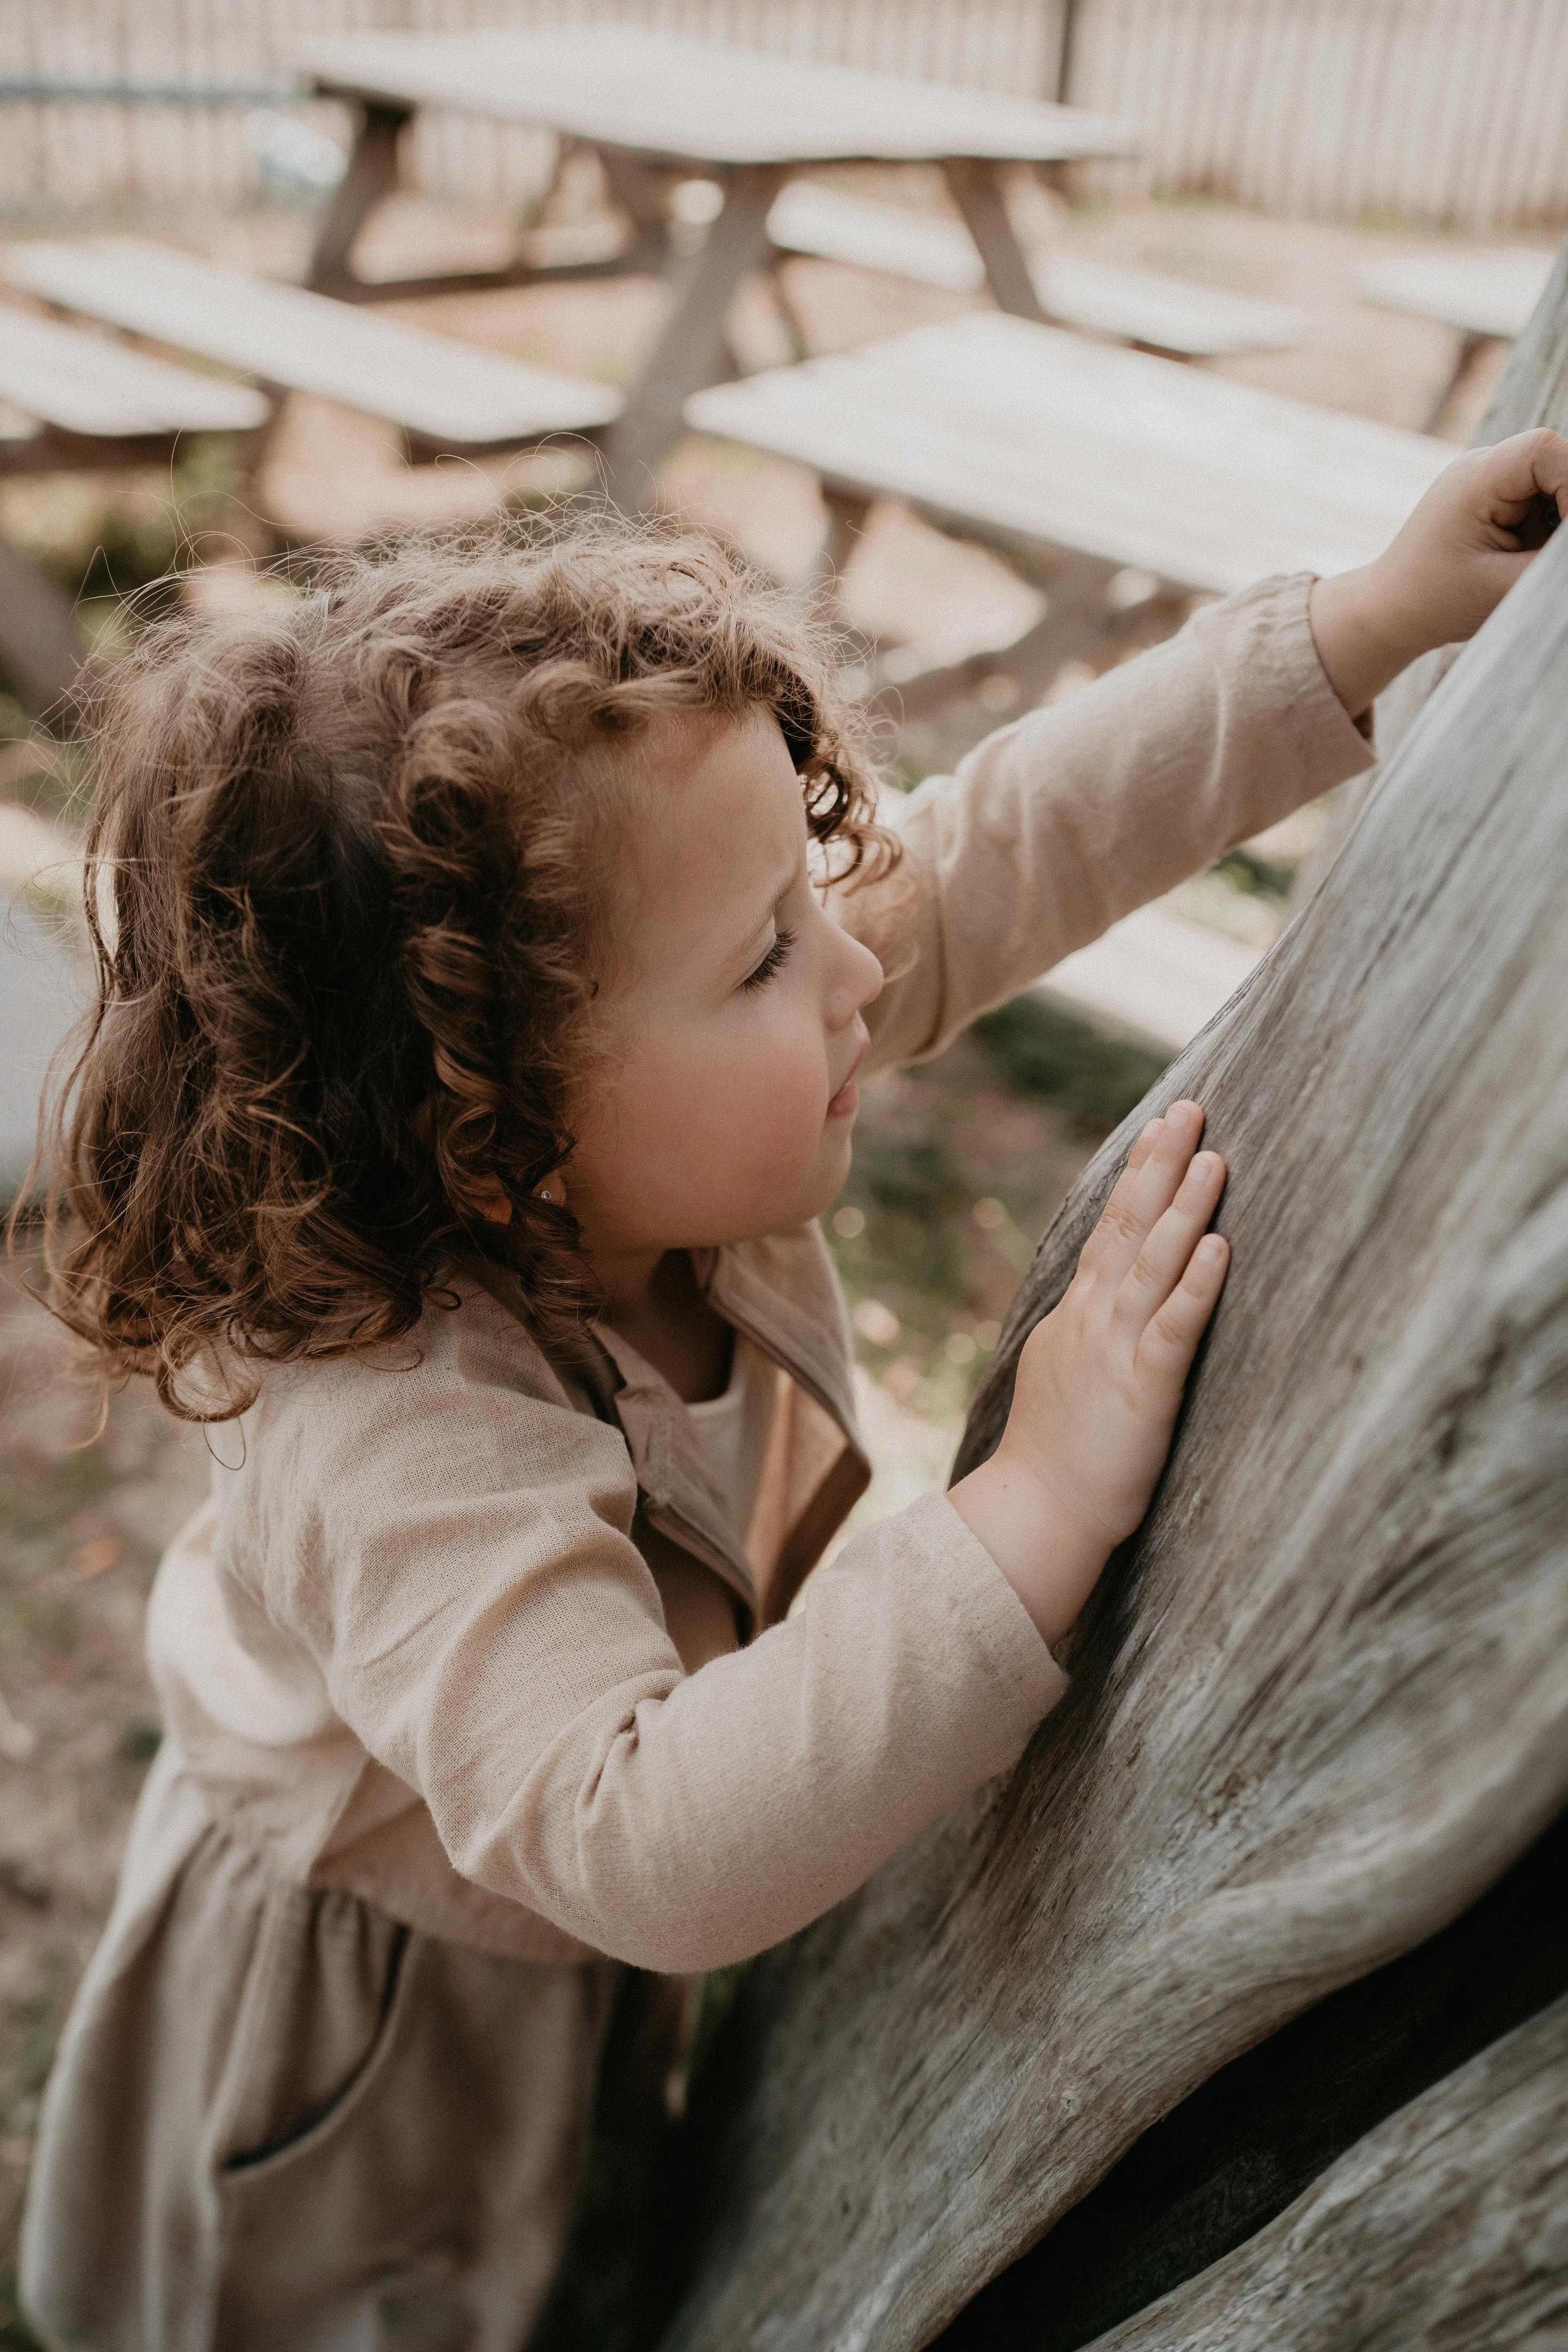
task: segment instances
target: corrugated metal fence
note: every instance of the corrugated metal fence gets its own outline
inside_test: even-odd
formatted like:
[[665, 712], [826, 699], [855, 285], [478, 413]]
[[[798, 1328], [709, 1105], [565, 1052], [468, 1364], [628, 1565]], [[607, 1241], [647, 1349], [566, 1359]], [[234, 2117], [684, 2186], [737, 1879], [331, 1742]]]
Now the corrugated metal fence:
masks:
[[[1065, 92], [1076, 102], [1132, 117], [1145, 132], [1144, 179], [1162, 192], [1207, 192], [1298, 215], [1395, 216], [1483, 232], [1568, 220], [1568, 0], [0, 0], [0, 208], [96, 205], [122, 197], [238, 199], [257, 192], [268, 171], [268, 136], [254, 119], [259, 107], [312, 119], [293, 95], [289, 43], [302, 33], [389, 25], [430, 29], [479, 22], [540, 23], [625, 17], [752, 44], [1014, 91]], [[547, 169], [547, 148], [537, 137], [479, 123], [421, 123], [413, 168], [426, 184], [504, 202], [525, 198]], [[315, 109], [316, 124], [341, 140], [347, 132], [341, 114]]]

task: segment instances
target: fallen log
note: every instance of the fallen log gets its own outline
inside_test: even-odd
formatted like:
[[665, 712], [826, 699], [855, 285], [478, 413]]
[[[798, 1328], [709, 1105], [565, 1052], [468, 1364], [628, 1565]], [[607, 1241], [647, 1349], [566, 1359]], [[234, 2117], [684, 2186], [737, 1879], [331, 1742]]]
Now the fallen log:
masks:
[[[1233, 1174], [1221, 1215], [1236, 1260], [1154, 1509], [1107, 1576], [1075, 1638], [1073, 1694], [1043, 1727], [1014, 1780], [910, 1849], [852, 1901], [752, 1971], [701, 2104], [708, 2185], [700, 2249], [668, 2352], [913, 2352], [1079, 2205], [1146, 2134], [1247, 2052], [1478, 1907], [1568, 1801], [1568, 535], [1556, 540], [1413, 722], [1322, 888], [1242, 992], [1099, 1155], [1045, 1239], [971, 1419], [960, 1470], [996, 1442], [1022, 1336], [1058, 1298], [1139, 1124], [1179, 1093], [1199, 1097]], [[1568, 262], [1559, 257], [1546, 324], [1516, 357], [1513, 393], [1537, 361], [1535, 415], [1568, 385]], [[1124, 2334], [1118, 2346], [1240, 2344], [1200, 2313], [1197, 2334]], [[1050, 2341], [1045, 2308], [1008, 2342]], [[1553, 2242], [1555, 2292], [1568, 2280], [1568, 2250]], [[1366, 2341], [1428, 2343], [1413, 2326]], [[1272, 2259], [1250, 2224], [1249, 2260]]]

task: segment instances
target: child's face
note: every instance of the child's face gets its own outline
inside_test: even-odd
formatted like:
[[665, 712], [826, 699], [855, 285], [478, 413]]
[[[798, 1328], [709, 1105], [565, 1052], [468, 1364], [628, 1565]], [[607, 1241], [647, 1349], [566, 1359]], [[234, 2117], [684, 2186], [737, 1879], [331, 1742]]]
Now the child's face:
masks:
[[605, 1055], [574, 1110], [578, 1143], [564, 1171], [566, 1197], [604, 1279], [615, 1259], [760, 1236], [815, 1218], [836, 1198], [847, 1171], [858, 1097], [852, 1076], [869, 1042], [861, 1012], [882, 987], [881, 965], [825, 911], [808, 877], [803, 791], [774, 719], [761, 711], [741, 725], [672, 721], [639, 750], [647, 764], [637, 800], [651, 815], [626, 827], [631, 867], [616, 938], [618, 968], [603, 1011]]

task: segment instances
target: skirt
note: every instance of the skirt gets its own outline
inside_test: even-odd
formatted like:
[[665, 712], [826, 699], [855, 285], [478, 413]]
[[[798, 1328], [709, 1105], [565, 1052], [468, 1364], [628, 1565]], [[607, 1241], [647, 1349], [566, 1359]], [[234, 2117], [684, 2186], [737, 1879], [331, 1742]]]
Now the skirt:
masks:
[[348, 1893], [291, 1885], [213, 1822], [172, 1750], [156, 1760], [136, 1816], [119, 1901], [81, 1984], [46, 2095], [24, 2227], [21, 2293], [32, 2326], [58, 2352], [522, 2352], [559, 2263], [587, 2139], [599, 2054], [616, 1980], [613, 1963], [538, 1967], [442, 1941], [406, 1927]]

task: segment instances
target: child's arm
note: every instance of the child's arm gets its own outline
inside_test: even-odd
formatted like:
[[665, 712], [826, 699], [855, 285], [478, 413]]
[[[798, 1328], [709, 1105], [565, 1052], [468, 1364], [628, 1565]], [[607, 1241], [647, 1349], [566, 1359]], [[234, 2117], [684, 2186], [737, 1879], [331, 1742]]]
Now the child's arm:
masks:
[[237, 1478], [237, 1507], [267, 1621], [295, 1629], [316, 1656], [334, 1712], [390, 1771], [422, 1796], [456, 1869], [592, 1946], [651, 1969], [681, 1971], [738, 1959], [795, 1931], [855, 1889], [908, 1841], [1016, 1759], [1067, 1683], [1047, 1643], [1070, 1623], [1114, 1546], [1142, 1517], [1165, 1453], [1185, 1373], [1224, 1275], [1202, 1237], [1225, 1172], [1214, 1154], [1195, 1155], [1202, 1115], [1180, 1104], [1140, 1142], [1066, 1299], [1028, 1341], [1003, 1448], [948, 1497], [933, 1495], [855, 1537], [816, 1577], [801, 1611], [742, 1649], [688, 1674], [669, 1640], [655, 1580], [631, 1538], [638, 1486], [618, 1431], [520, 1386], [517, 1338], [481, 1301], [434, 1329], [417, 1363], [397, 1372], [351, 1361], [300, 1375], [263, 1405]]
[[1306, 575], [1267, 583], [1199, 612], [1182, 632], [1075, 694], [992, 735], [948, 778], [932, 779], [893, 810], [906, 856], [889, 886], [842, 894], [842, 918], [882, 953], [892, 976], [867, 1016], [873, 1035], [869, 1068], [934, 1054], [979, 1013], [1016, 992], [1117, 919], [1299, 805], [1373, 763], [1373, 749], [1355, 725], [1376, 691], [1421, 651], [1474, 631], [1530, 559], [1509, 536], [1510, 519], [1525, 517], [1531, 483], [1545, 500], [1568, 494], [1568, 442], [1538, 432], [1460, 459], [1436, 482], [1384, 556], [1363, 571], [1315, 583]]

